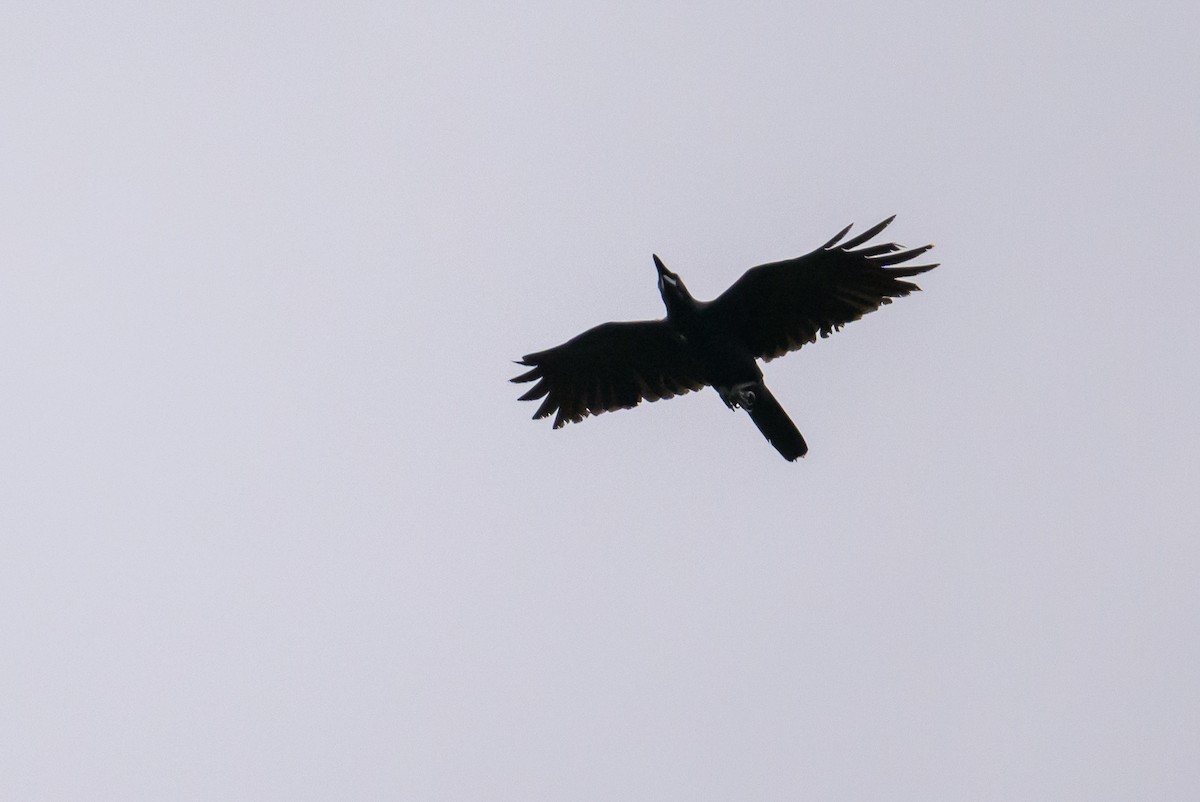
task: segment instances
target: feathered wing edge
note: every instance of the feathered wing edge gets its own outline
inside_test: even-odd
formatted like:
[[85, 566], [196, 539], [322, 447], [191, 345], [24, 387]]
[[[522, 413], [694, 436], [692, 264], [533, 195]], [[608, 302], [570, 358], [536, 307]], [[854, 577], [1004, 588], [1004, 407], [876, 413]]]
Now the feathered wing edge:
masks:
[[894, 215], [843, 242], [853, 226], [847, 226], [819, 248], [803, 256], [753, 267], [711, 303], [728, 314], [758, 357], [768, 361], [822, 338], [890, 302], [920, 289], [915, 283], [902, 280], [932, 270], [937, 263], [900, 267], [931, 249], [932, 244], [908, 250], [895, 243], [865, 245], [896, 219]]
[[555, 416], [553, 428], [582, 421], [586, 416], [635, 407], [643, 400], [653, 402], [701, 389], [705, 384], [698, 368], [660, 320], [602, 324], [557, 347], [526, 355], [516, 362], [529, 370], [510, 380], [515, 383], [536, 382], [519, 400], [527, 401], [543, 399], [532, 419]]
[[839, 241], [853, 227], [849, 225], [821, 249], [825, 251], [840, 251], [846, 254], [864, 258], [870, 266], [880, 268], [873, 276], [872, 286], [853, 287], [845, 286], [839, 288], [834, 297], [854, 309], [853, 315], [830, 326], [823, 326], [818, 333], [823, 339], [833, 331], [839, 330], [845, 325], [882, 306], [891, 304], [893, 300], [922, 290], [915, 282], [901, 280], [927, 272], [939, 266], [937, 263], [896, 267], [921, 256], [933, 248], [933, 244], [907, 249], [894, 242], [862, 247], [891, 224], [897, 216], [893, 215], [845, 242]]
[[532, 369], [511, 379], [513, 383], [537, 382], [531, 388], [519, 397], [519, 401], [535, 401], [541, 398], [541, 404], [531, 417], [536, 420], [555, 415], [552, 429], [562, 428], [568, 423], [577, 423], [589, 416], [622, 409], [631, 409], [643, 401], [653, 402], [670, 398], [703, 388], [704, 384], [698, 381], [681, 380], [670, 376], [660, 376], [652, 383], [642, 376], [635, 377], [633, 394], [606, 386], [598, 381], [578, 395], [562, 390], [547, 379], [542, 365], [530, 360], [538, 355], [528, 355], [513, 363]]
[[[892, 215], [864, 232], [841, 244], [841, 239], [851, 230], [853, 224], [847, 226], [817, 251], [838, 250], [867, 258], [876, 265], [893, 269], [886, 270], [885, 275], [895, 277], [909, 277], [929, 271], [940, 265], [937, 263], [899, 268], [893, 267], [917, 258], [933, 248], [933, 243], [907, 250], [897, 243], [887, 243], [861, 248], [860, 247], [886, 229], [895, 219], [896, 215]], [[910, 292], [921, 290], [917, 285], [907, 282], [899, 282], [908, 287]]]

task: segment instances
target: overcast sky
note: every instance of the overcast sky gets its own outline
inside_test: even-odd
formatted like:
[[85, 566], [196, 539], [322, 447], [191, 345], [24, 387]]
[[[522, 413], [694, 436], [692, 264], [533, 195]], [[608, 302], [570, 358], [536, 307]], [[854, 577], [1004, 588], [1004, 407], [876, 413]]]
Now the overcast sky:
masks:
[[[1198, 6], [1186, 2], [854, 3], [16, 3], [0, 10], [0, 544], [0, 795], [7, 799], [863, 800], [1190, 799], [1200, 797], [1200, 343], [1193, 308], [1200, 291], [1200, 63]], [[710, 390], [553, 430], [517, 398], [512, 360], [607, 320], [661, 317], [652, 251], [708, 299], [752, 265], [808, 252], [850, 222], [866, 227], [897, 212], [889, 237], [912, 247], [934, 241], [939, 262], [917, 293], [765, 368], [767, 381], [812, 448], [790, 465]]]

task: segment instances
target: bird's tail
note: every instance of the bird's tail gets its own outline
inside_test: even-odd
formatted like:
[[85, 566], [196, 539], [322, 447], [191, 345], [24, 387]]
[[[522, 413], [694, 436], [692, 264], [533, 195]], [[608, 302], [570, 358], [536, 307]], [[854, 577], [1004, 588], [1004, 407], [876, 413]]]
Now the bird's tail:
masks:
[[804, 456], [808, 450], [805, 440], [793, 422], [764, 384], [760, 383], [754, 388], [755, 399], [747, 409], [748, 414], [764, 436], [786, 460], [793, 461]]

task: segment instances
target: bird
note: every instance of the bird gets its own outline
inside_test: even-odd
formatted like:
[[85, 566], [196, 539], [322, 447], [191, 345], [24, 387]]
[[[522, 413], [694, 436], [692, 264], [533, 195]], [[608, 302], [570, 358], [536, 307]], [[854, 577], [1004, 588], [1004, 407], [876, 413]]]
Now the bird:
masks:
[[894, 215], [847, 240], [852, 223], [816, 250], [799, 257], [753, 266], [712, 301], [697, 301], [679, 276], [667, 268], [657, 254], [652, 254], [666, 316], [659, 320], [608, 322], [594, 327], [557, 346], [525, 355], [515, 363], [530, 369], [510, 380], [516, 383], [535, 382], [518, 400], [542, 400], [532, 419], [552, 417], [554, 430], [604, 412], [635, 407], [642, 401], [653, 402], [712, 386], [730, 410], [744, 409], [767, 441], [789, 462], [804, 456], [809, 449], [798, 428], [764, 383], [758, 360], [767, 362], [831, 334], [868, 313], [921, 288], [907, 279], [934, 269], [938, 264], [908, 265], [934, 245], [907, 249], [893, 242], [867, 245], [895, 219]]

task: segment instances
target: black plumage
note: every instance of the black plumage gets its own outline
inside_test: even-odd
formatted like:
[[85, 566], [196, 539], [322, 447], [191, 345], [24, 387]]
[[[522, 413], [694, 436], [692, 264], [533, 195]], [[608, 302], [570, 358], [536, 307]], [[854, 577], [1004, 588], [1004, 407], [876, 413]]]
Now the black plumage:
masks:
[[764, 436], [789, 461], [808, 452], [802, 435], [763, 383], [757, 360], [768, 361], [827, 335], [879, 307], [920, 288], [905, 279], [930, 270], [937, 264], [906, 265], [933, 246], [905, 249], [894, 243], [866, 245], [892, 221], [893, 217], [844, 242], [849, 226], [809, 255], [753, 267], [718, 297], [708, 303], [694, 300], [679, 277], [654, 256], [667, 317], [659, 321], [605, 322], [554, 348], [526, 355], [517, 363], [531, 368], [511, 381], [535, 383], [520, 400], [542, 400], [533, 418], [554, 417], [554, 428], [598, 414], [713, 386], [730, 409], [745, 408]]

